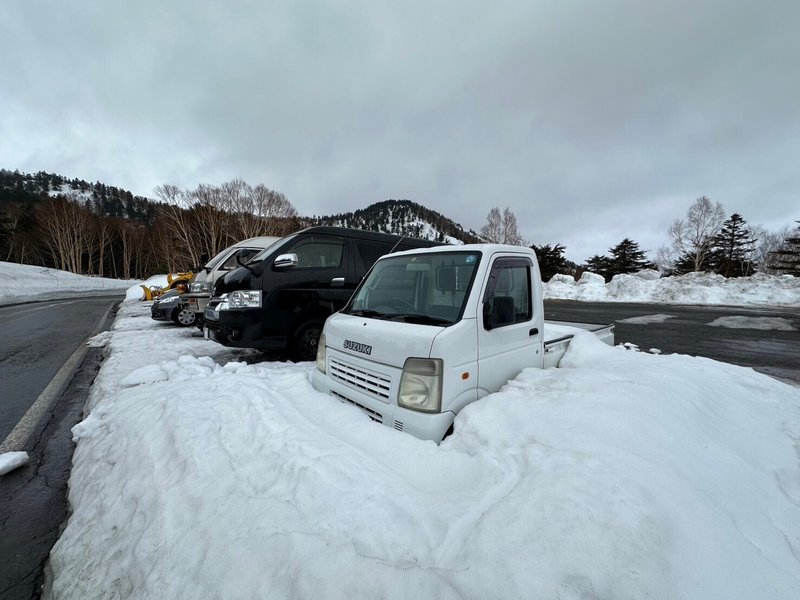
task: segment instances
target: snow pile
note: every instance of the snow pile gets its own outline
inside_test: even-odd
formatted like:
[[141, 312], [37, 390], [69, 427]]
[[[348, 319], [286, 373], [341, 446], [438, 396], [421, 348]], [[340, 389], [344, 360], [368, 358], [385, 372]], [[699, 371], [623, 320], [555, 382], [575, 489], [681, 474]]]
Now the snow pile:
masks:
[[455, 433], [439, 446], [374, 423], [357, 409], [315, 391], [307, 381], [314, 364], [246, 363], [240, 354], [149, 319], [146, 304], [124, 303], [107, 343], [109, 353], [91, 394], [89, 416], [73, 430], [77, 445], [70, 485], [71, 519], [51, 555], [52, 598], [477, 598], [748, 598], [796, 599], [800, 588], [800, 390], [747, 369], [687, 356], [657, 356], [608, 347], [581, 331], [557, 369], [524, 371], [501, 391], [467, 407], [456, 420]]
[[66, 271], [0, 261], [0, 304], [33, 300], [43, 300], [62, 297], [72, 297], [82, 295], [95, 295], [103, 292], [112, 294], [120, 292], [131, 286], [132, 280], [123, 280], [77, 275]]
[[9, 472], [27, 463], [29, 459], [28, 453], [20, 451], [16, 452], [7, 452], [0, 454], [0, 476], [4, 475]]
[[585, 271], [579, 281], [567, 275], [557, 275], [544, 285], [544, 295], [546, 299], [557, 299], [604, 302], [648, 302], [666, 304], [716, 304], [738, 306], [765, 305], [800, 305], [800, 278], [788, 275], [778, 276], [759, 274], [744, 278], [726, 278], [721, 275], [710, 273], [692, 273], [681, 276], [658, 278], [656, 271], [645, 271], [632, 275], [616, 275], [607, 285], [601, 276]]

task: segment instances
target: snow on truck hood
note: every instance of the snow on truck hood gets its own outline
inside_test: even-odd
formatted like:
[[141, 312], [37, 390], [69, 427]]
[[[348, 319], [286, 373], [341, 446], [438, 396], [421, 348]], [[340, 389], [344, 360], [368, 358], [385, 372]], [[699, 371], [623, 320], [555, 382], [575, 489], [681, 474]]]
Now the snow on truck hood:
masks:
[[368, 357], [373, 361], [402, 368], [404, 357], [429, 357], [435, 337], [442, 331], [443, 327], [405, 323], [345, 315], [337, 313], [328, 319], [325, 326], [326, 344], [328, 348], [364, 358]]

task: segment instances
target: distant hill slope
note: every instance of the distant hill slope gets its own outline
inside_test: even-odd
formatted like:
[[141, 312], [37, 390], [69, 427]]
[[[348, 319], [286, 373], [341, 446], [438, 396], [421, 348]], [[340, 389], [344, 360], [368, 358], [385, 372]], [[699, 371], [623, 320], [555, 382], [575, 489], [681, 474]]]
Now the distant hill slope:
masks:
[[330, 225], [390, 233], [454, 244], [467, 243], [478, 243], [483, 240], [473, 231], [467, 231], [459, 224], [437, 212], [409, 200], [386, 200], [352, 212], [312, 218], [311, 222], [316, 225]]
[[145, 197], [133, 195], [130, 191], [122, 189], [99, 182], [90, 183], [80, 179], [69, 179], [60, 175], [48, 173], [42, 171], [32, 174], [0, 169], [0, 206], [4, 203], [34, 204], [50, 197], [64, 196], [85, 202], [97, 215], [119, 217], [148, 221], [152, 216], [156, 202]]

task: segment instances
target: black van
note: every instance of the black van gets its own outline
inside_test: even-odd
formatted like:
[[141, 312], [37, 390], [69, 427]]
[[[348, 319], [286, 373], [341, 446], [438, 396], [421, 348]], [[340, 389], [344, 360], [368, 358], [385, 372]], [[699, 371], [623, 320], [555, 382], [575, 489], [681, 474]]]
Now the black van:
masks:
[[309, 228], [289, 236], [253, 257], [249, 262], [218, 279], [214, 286], [213, 297], [205, 312], [204, 335], [226, 346], [288, 351], [291, 359], [297, 361], [315, 360], [317, 342], [326, 318], [345, 305], [357, 285], [378, 258], [391, 252], [440, 245], [431, 241], [374, 232], [326, 226]]

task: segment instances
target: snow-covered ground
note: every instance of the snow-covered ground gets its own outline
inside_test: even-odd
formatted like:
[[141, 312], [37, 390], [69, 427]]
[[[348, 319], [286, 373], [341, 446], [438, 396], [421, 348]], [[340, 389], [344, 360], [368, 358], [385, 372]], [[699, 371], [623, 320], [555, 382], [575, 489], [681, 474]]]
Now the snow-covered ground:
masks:
[[0, 305], [31, 300], [44, 300], [69, 296], [90, 295], [101, 293], [121, 293], [129, 289], [133, 281], [77, 275], [66, 271], [0, 261]]
[[[148, 302], [124, 301], [112, 329], [90, 341], [105, 348], [106, 358], [91, 391], [84, 420], [73, 429], [76, 448], [69, 492], [72, 514], [48, 564], [47, 598], [564, 598], [762, 598], [796, 600], [800, 588], [800, 390], [748, 369], [701, 358], [656, 355], [605, 346], [588, 334], [578, 334], [558, 369], [524, 371], [499, 392], [467, 407], [457, 418], [455, 433], [439, 446], [374, 423], [359, 411], [314, 390], [308, 380], [314, 364], [259, 363], [255, 352], [230, 350], [200, 338], [197, 331], [151, 321]], [[746, 295], [753, 304], [798, 304], [800, 293], [789, 281], [777, 297], [762, 290]], [[707, 296], [715, 303], [732, 304], [718, 289]], [[764, 327], [783, 327], [782, 323], [757, 323]], [[127, 297], [140, 296], [134, 285]], [[740, 320], [717, 325], [742, 326]]]
[[558, 370], [525, 370], [501, 391], [467, 407], [457, 419], [455, 433], [439, 446], [374, 423], [357, 409], [313, 390], [308, 380], [314, 364], [247, 363], [250, 352], [232, 351], [198, 337], [196, 332], [151, 321], [147, 303], [124, 302], [112, 329], [92, 342], [107, 347], [107, 358], [92, 389], [85, 420], [72, 430], [77, 442], [69, 494], [73, 514], [51, 555], [51, 598], [656, 598], [797, 599], [800, 586], [800, 390], [748, 369], [688, 356], [659, 356], [605, 346], [588, 334], [577, 336]]

